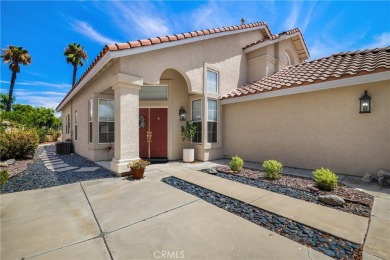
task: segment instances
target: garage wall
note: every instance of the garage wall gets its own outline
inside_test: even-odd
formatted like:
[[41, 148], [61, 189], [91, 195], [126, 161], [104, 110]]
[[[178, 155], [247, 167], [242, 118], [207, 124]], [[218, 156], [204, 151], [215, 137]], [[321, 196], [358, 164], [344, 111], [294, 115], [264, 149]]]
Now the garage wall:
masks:
[[[338, 173], [360, 176], [367, 172], [372, 174], [381, 169], [390, 170], [390, 81], [378, 82], [313, 92], [224, 105], [223, 109], [225, 156], [229, 157], [238, 155], [249, 161], [260, 162], [269, 159], [274, 159], [281, 161], [283, 165], [308, 169], [315, 169], [323, 166], [329, 168]], [[372, 98], [372, 114], [359, 114], [359, 98], [366, 89]]]

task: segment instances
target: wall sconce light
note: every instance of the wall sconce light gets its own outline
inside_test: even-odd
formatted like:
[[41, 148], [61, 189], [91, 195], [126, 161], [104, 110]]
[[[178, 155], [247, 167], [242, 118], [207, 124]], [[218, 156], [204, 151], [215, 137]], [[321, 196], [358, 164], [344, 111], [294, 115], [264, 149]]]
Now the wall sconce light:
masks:
[[183, 106], [181, 106], [179, 111], [179, 115], [180, 121], [186, 121], [187, 117], [187, 113]]
[[367, 90], [365, 90], [362, 96], [359, 98], [360, 102], [360, 113], [371, 113], [371, 97], [368, 93]]

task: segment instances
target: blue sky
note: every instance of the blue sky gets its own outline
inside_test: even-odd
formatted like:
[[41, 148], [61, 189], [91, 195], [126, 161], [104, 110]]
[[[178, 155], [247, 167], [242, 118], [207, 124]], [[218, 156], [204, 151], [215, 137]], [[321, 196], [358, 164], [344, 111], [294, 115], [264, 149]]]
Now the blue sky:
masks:
[[[32, 54], [32, 65], [22, 67], [17, 79], [15, 89], [16, 103], [28, 104], [55, 108], [71, 87], [72, 66], [66, 63], [63, 51], [68, 43], [76, 42], [84, 46], [89, 56], [89, 62], [83, 67], [79, 67], [78, 78], [107, 43], [120, 42], [191, 31], [240, 24], [240, 18], [245, 17], [247, 23], [262, 21], [266, 21], [274, 34], [297, 27], [302, 31], [312, 59], [323, 57], [336, 52], [390, 46], [390, 1], [307, 1], [303, 2], [287, 1], [130, 1], [123, 2], [94, 1], [0, 1], [1, 25], [0, 38], [1, 48], [5, 48], [9, 45], [23, 46]], [[1, 64], [1, 92], [8, 92], [11, 73], [8, 69], [8, 65]]]

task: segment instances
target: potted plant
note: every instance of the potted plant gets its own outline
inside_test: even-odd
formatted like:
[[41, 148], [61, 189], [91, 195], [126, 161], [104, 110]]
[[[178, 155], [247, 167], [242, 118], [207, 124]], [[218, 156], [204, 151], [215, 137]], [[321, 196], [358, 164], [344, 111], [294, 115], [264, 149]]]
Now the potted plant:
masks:
[[150, 162], [145, 160], [139, 159], [137, 160], [135, 160], [128, 164], [128, 166], [131, 170], [131, 173], [134, 179], [140, 179], [144, 177], [144, 173], [146, 166], [150, 165]]
[[[181, 126], [181, 132], [182, 142], [187, 141], [188, 143], [189, 144], [193, 139], [196, 133], [196, 126], [191, 121], [187, 121], [185, 126]], [[183, 148], [183, 161], [186, 162], [193, 162], [194, 160], [194, 148], [190, 148], [188, 144], [188, 147], [187, 148]]]

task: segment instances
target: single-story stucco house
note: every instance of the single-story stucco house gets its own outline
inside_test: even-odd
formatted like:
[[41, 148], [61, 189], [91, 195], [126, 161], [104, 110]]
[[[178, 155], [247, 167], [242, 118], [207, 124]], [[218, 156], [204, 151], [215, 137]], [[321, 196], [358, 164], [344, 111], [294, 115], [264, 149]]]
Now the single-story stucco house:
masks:
[[194, 122], [198, 130], [192, 144], [195, 148], [195, 159], [203, 161], [225, 158], [237, 155], [248, 161], [261, 162], [267, 159], [275, 159], [287, 166], [311, 169], [326, 167], [336, 172], [359, 176], [367, 172], [374, 173], [381, 169], [390, 170], [390, 47], [384, 48], [341, 53], [308, 62], [309, 52], [299, 28], [273, 35], [265, 22], [248, 24], [198, 31], [115, 44], [106, 46], [55, 110], [62, 112], [63, 124], [63, 140], [72, 139], [75, 152], [93, 161], [111, 161], [111, 169], [119, 174], [128, 171], [127, 164], [137, 158], [165, 158], [169, 160], [181, 160], [183, 145], [180, 134], [180, 127], [185, 123], [179, 119], [179, 110], [187, 112], [187, 119]]

